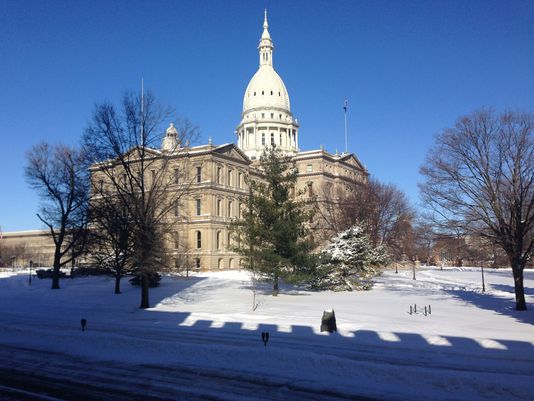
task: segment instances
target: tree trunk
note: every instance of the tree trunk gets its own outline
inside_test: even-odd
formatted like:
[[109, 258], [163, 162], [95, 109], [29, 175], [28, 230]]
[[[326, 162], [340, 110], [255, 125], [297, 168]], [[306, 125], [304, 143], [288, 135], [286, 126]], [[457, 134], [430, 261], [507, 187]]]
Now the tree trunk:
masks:
[[61, 267], [60, 262], [60, 249], [56, 248], [54, 256], [54, 262], [52, 278], [52, 289], [60, 289], [59, 283], [60, 267]]
[[514, 281], [515, 294], [516, 304], [516, 310], [523, 311], [527, 310], [524, 291], [523, 278], [523, 267], [520, 263], [516, 263], [516, 264], [512, 266]]
[[273, 296], [277, 296], [279, 292], [279, 279], [278, 275], [275, 275], [273, 281], [273, 290], [272, 294]]
[[147, 275], [143, 273], [142, 275], [141, 273], [141, 303], [140, 308], [143, 309], [149, 308], [149, 281]]
[[120, 289], [120, 285], [121, 275], [119, 272], [116, 272], [115, 279], [115, 294], [119, 294], [121, 293]]

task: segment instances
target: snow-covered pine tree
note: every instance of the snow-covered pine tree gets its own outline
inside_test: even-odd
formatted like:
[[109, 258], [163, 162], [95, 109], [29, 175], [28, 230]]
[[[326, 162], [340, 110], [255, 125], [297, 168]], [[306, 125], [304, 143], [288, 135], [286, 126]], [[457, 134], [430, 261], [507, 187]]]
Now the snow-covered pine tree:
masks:
[[318, 290], [349, 291], [370, 289], [372, 285], [371, 279], [380, 273], [380, 267], [385, 265], [388, 261], [389, 256], [384, 246], [373, 247], [369, 238], [361, 227], [356, 225], [340, 233], [332, 239], [330, 244], [321, 253], [316, 277], [311, 283], [311, 288]]

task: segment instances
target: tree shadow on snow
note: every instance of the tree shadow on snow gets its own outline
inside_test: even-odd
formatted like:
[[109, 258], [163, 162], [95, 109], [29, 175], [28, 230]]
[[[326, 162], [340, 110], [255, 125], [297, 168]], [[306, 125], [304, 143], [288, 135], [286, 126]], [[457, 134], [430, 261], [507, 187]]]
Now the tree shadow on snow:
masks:
[[[529, 324], [534, 324], [534, 312], [532, 309], [532, 305], [527, 305], [528, 311], [519, 311], [515, 310], [515, 301], [513, 287], [505, 285], [501, 287], [508, 287], [511, 291], [509, 298], [499, 297], [489, 292], [480, 293], [482, 292], [455, 290], [443, 290], [447, 293], [458, 299], [474, 305], [479, 308], [493, 311], [499, 314], [507, 316], [521, 322]], [[497, 285], [491, 285], [497, 289]], [[499, 291], [506, 291], [502, 289]]]

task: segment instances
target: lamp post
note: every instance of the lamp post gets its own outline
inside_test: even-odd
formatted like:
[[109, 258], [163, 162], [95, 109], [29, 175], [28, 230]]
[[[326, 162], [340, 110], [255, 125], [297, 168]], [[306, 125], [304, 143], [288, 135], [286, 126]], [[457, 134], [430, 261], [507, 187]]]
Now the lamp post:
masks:
[[32, 281], [32, 270], [33, 262], [31, 259], [29, 262], [30, 273], [29, 274], [29, 284], [31, 287]]

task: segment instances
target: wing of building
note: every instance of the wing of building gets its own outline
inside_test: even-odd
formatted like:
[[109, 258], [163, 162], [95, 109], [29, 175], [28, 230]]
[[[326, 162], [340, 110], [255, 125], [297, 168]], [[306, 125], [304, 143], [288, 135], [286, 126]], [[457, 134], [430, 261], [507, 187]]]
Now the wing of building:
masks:
[[[368, 175], [366, 169], [354, 154], [332, 154], [323, 149], [303, 151], [299, 147], [299, 124], [291, 111], [289, 94], [284, 82], [275, 69], [273, 60], [274, 46], [268, 28], [266, 12], [259, 47], [259, 67], [245, 88], [241, 118], [236, 130], [237, 144], [214, 145], [210, 142], [206, 145], [190, 147], [179, 144], [179, 134], [172, 123], [167, 130], [160, 149], [154, 149], [154, 157], [169, 157], [180, 171], [187, 171], [187, 176], [193, 177], [190, 190], [174, 211], [174, 229], [168, 242], [168, 255], [176, 266], [206, 270], [239, 268], [241, 260], [239, 255], [231, 251], [230, 222], [241, 217], [242, 200], [248, 193], [246, 186], [247, 178], [251, 175], [261, 179], [261, 174], [258, 169], [259, 159], [264, 149], [274, 145], [295, 160], [298, 171], [297, 188], [320, 209], [313, 222], [315, 239], [321, 242], [334, 233], [326, 220], [328, 203], [341, 191], [355, 183], [366, 183]], [[27, 234], [22, 233], [4, 233], [2, 241], [4, 247], [34, 249], [33, 253], [20, 253], [3, 262], [25, 265], [31, 259], [43, 265], [51, 264], [53, 246], [45, 245], [46, 231]], [[35, 242], [38, 236], [40, 242], [38, 247]]]

